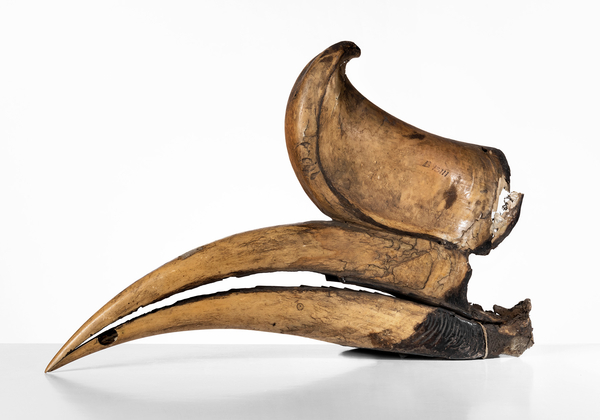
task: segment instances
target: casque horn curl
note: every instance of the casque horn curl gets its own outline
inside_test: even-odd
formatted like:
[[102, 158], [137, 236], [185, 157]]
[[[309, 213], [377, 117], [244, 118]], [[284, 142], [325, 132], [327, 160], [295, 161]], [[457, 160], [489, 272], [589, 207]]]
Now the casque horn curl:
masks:
[[[132, 340], [163, 333], [199, 329], [234, 328], [298, 335], [347, 346], [452, 359], [477, 359], [506, 354], [518, 356], [533, 344], [528, 298], [509, 310], [495, 305], [492, 312], [467, 302], [467, 284], [472, 274], [468, 261], [469, 254], [487, 254], [506, 238], [518, 220], [523, 194], [510, 191], [510, 170], [504, 154], [498, 149], [460, 142], [433, 135], [401, 121], [372, 104], [353, 87], [344, 73], [347, 62], [361, 54], [357, 45], [344, 41], [329, 47], [307, 64], [294, 85], [286, 109], [285, 136], [292, 166], [307, 195], [331, 220], [265, 228], [233, 235], [185, 253], [133, 283], [107, 303], [80, 327], [54, 357], [46, 369], [47, 373], [84, 356]], [[179, 292], [228, 278], [277, 271], [309, 271], [324, 274], [327, 280], [362, 286], [372, 291], [322, 287], [262, 287], [231, 291], [187, 299], [137, 317], [108, 329], [111, 324], [143, 307]], [[500, 196], [505, 190], [507, 195], [498, 211]]]

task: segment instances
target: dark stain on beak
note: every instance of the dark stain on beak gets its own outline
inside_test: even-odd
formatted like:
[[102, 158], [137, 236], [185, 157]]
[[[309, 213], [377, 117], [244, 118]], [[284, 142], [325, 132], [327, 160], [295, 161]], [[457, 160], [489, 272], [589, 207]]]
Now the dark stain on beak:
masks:
[[108, 330], [98, 336], [98, 343], [104, 346], [107, 346], [115, 342], [118, 336], [118, 335], [117, 331], [113, 328], [113, 329]]
[[455, 185], [453, 184], [450, 188], [443, 193], [443, 196], [446, 202], [445, 207], [445, 209], [449, 209], [455, 202], [457, 198], [457, 190]]

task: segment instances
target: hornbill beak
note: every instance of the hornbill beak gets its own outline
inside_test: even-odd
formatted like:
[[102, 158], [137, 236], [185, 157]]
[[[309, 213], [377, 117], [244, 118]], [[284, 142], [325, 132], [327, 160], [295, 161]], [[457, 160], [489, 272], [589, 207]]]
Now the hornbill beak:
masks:
[[[92, 353], [132, 340], [163, 333], [196, 329], [229, 328], [257, 330], [297, 335], [349, 346], [452, 359], [475, 359], [507, 354], [518, 356], [533, 344], [529, 299], [510, 309], [495, 306], [492, 312], [467, 302], [467, 284], [472, 274], [467, 260], [470, 254], [487, 254], [504, 240], [518, 221], [523, 195], [509, 190], [510, 170], [504, 154], [497, 149], [441, 138], [400, 121], [368, 101], [351, 85], [345, 74], [346, 63], [361, 52], [352, 42], [340, 42], [323, 51], [306, 66], [295, 83], [288, 102], [285, 125], [287, 147], [294, 170], [307, 195], [333, 221], [304, 223], [266, 228], [237, 234], [187, 252], [136, 281], [108, 302], [77, 330], [48, 364], [47, 373]], [[322, 287], [267, 287], [237, 290], [183, 300], [113, 326], [115, 322], [148, 305], [184, 291], [228, 278], [278, 271], [309, 271], [324, 274], [329, 281], [361, 286], [371, 291]], [[502, 209], [497, 208], [503, 190], [508, 194]]]

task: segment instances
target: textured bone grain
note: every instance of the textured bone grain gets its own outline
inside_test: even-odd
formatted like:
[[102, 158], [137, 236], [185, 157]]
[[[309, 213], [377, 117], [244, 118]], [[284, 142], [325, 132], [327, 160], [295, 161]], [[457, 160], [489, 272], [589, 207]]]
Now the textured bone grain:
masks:
[[[305, 223], [261, 229], [228, 237], [184, 254], [133, 283], [101, 308], [65, 343], [46, 368], [48, 372], [102, 348], [154, 334], [190, 329], [240, 328], [299, 335], [345, 345], [437, 357], [463, 359], [502, 354], [519, 355], [533, 344], [528, 299], [509, 310], [498, 307], [491, 313], [467, 302], [467, 286], [471, 273], [467, 259], [470, 253], [485, 254], [500, 244], [519, 220], [523, 194], [511, 192], [504, 213], [496, 212], [501, 191], [509, 189], [510, 168], [501, 150], [460, 142], [433, 135], [401, 121], [372, 104], [351, 85], [344, 72], [347, 61], [361, 54], [356, 44], [343, 41], [328, 48], [311, 61], [296, 80], [286, 108], [285, 133], [290, 160], [299, 181], [311, 200], [334, 221]], [[237, 291], [189, 300], [131, 320], [90, 339], [107, 326], [142, 307], [183, 291], [227, 278], [276, 271], [310, 271], [325, 274], [328, 279], [377, 289], [393, 296], [351, 291], [336, 291], [310, 288]]]
[[312, 60], [298, 78], [290, 94], [285, 121], [287, 147], [292, 165], [305, 191], [322, 212], [335, 219], [427, 237], [439, 238], [470, 252], [486, 254], [491, 249], [495, 233], [492, 219], [502, 187], [509, 187], [510, 170], [504, 154], [496, 149], [447, 139], [416, 128], [387, 113], [369, 101], [352, 86], [345, 73], [346, 62], [360, 55], [359, 47], [350, 42], [341, 42], [327, 49]]
[[116, 345], [154, 335], [182, 331], [212, 329], [244, 329], [300, 336], [347, 346], [445, 358], [462, 359], [483, 358], [486, 354], [486, 342], [481, 324], [460, 317], [449, 311], [373, 293], [344, 289], [303, 287], [299, 288], [263, 287], [254, 289], [237, 290], [189, 299], [168, 307], [162, 308], [124, 323], [89, 341], [63, 359], [56, 368], [85, 356]]
[[71, 338], [56, 355], [49, 367], [109, 324], [133, 312], [139, 308], [163, 299], [176, 293], [230, 277], [277, 271], [309, 271], [353, 278], [353, 283], [360, 284], [362, 278], [369, 287], [378, 284], [387, 291], [410, 296], [437, 306], [443, 306], [484, 319], [494, 319], [494, 315], [471, 309], [464, 295], [456, 292], [464, 289], [469, 267], [466, 257], [456, 250], [449, 250], [435, 242], [409, 237], [404, 237], [387, 232], [370, 230], [337, 222], [310, 222], [301, 224], [260, 229], [231, 236], [188, 252], [145, 276], [120, 293], [89, 319]]

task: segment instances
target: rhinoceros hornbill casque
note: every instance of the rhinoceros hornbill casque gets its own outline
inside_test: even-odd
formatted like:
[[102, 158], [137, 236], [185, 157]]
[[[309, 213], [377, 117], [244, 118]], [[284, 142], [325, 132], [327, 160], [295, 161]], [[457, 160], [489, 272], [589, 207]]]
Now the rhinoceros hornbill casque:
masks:
[[[347, 346], [452, 359], [477, 359], [506, 354], [518, 356], [533, 344], [528, 298], [509, 310], [495, 305], [491, 312], [469, 303], [466, 294], [471, 271], [468, 261], [470, 253], [485, 255], [502, 242], [518, 221], [523, 195], [510, 190], [510, 169], [504, 154], [498, 149], [456, 141], [433, 135], [399, 120], [371, 103], [352, 86], [345, 73], [346, 62], [360, 55], [359, 47], [350, 42], [341, 42], [326, 49], [307, 64], [294, 85], [288, 101], [285, 120], [285, 136], [292, 166], [307, 195], [331, 220], [272, 227], [237, 234], [187, 252], [133, 283], [97, 311], [66, 343], [47, 366], [47, 372], [102, 349], [147, 336], [185, 330], [221, 328], [247, 329], [303, 336]], [[109, 328], [113, 323], [143, 307], [180, 292], [230, 277], [277, 271], [308, 271], [324, 274], [329, 281], [361, 286], [371, 290], [356, 290], [334, 287], [257, 287], [195, 297], [152, 311]], [[506, 196], [498, 206], [503, 191]]]

